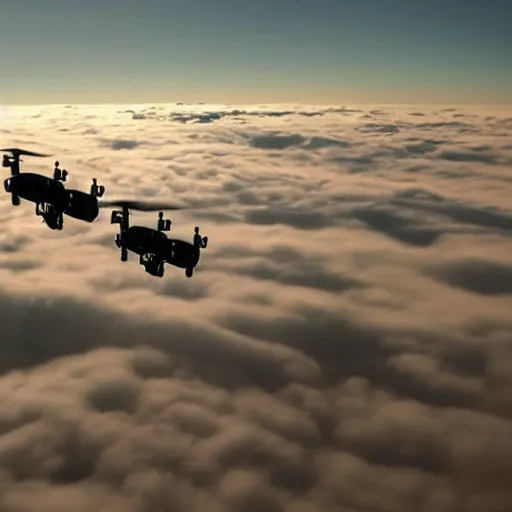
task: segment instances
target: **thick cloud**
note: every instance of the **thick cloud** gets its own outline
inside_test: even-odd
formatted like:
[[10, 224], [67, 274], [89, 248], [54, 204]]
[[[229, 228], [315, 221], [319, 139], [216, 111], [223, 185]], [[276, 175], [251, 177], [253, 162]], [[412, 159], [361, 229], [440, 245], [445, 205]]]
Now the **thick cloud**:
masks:
[[[2, 321], [0, 359], [0, 511], [90, 511], [385, 512], [507, 512], [512, 508], [512, 341], [511, 198], [512, 127], [510, 113], [487, 108], [242, 106], [194, 105], [77, 106], [12, 108], [3, 111], [1, 147], [21, 146], [54, 155], [51, 159], [25, 158], [24, 169], [50, 175], [55, 158], [68, 170], [70, 187], [88, 191], [92, 177], [106, 187], [108, 199], [147, 199], [187, 204], [190, 209], [170, 213], [173, 236], [191, 240], [195, 224], [210, 240], [192, 280], [180, 269], [168, 267], [162, 280], [146, 275], [133, 254], [122, 264], [107, 208], [92, 225], [66, 218], [63, 232], [50, 232], [26, 201], [14, 208], [7, 193], [0, 200], [0, 316]], [[156, 227], [157, 213], [133, 213], [131, 223]]]

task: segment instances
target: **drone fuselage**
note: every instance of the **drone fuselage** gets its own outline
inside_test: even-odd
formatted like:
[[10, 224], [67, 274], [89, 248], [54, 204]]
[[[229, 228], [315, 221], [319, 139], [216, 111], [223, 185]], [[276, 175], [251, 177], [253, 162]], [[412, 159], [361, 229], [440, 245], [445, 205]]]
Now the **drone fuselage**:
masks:
[[21, 173], [4, 180], [4, 186], [5, 190], [13, 195], [18, 197], [40, 205], [46, 204], [51, 206], [57, 215], [65, 214], [76, 219], [88, 222], [92, 222], [99, 216], [99, 207], [97, 197], [77, 190], [72, 190], [66, 189], [62, 182], [42, 175], [31, 173]]
[[149, 255], [154, 255], [155, 259], [162, 262], [166, 262], [174, 266], [185, 269], [190, 268], [195, 268], [199, 261], [199, 251], [195, 249], [192, 244], [178, 239], [170, 239], [162, 232], [147, 227], [139, 226], [132, 226], [126, 230], [122, 231], [120, 236], [119, 243], [120, 246], [140, 256]]
[[61, 182], [52, 179], [38, 174], [28, 173], [21, 173], [5, 180], [4, 185], [5, 191], [21, 198], [37, 204], [51, 204], [58, 211], [63, 212], [68, 206], [70, 202], [70, 194]]
[[163, 233], [144, 226], [133, 226], [121, 232], [121, 244], [128, 250], [138, 255], [153, 254], [163, 260], [166, 259], [168, 244], [168, 237]]

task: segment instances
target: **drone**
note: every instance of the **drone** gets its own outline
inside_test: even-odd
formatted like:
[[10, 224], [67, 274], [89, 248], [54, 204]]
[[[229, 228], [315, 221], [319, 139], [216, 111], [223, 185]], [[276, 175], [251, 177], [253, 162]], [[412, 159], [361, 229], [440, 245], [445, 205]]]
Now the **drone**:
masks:
[[154, 277], [164, 277], [164, 266], [166, 262], [176, 267], [185, 269], [185, 275], [189, 278], [193, 277], [193, 272], [200, 259], [200, 249], [207, 247], [208, 237], [200, 237], [199, 232], [199, 226], [195, 228], [194, 244], [181, 240], [167, 237], [164, 231], [171, 231], [171, 219], [164, 219], [163, 211], [159, 212], [158, 228], [154, 229], [144, 226], [129, 226], [129, 220], [130, 210], [153, 211], [158, 209], [175, 210], [180, 210], [184, 207], [167, 204], [160, 205], [144, 203], [136, 201], [113, 201], [104, 203], [100, 207], [117, 206], [122, 210], [113, 210], [111, 216], [111, 224], [119, 224], [120, 231], [115, 238], [115, 244], [121, 251], [121, 262], [127, 262], [129, 250], [138, 255], [140, 264], [145, 267], [145, 271]]
[[[116, 207], [122, 209], [112, 211], [110, 224], [119, 224], [120, 231], [115, 238], [115, 244], [121, 251], [121, 262], [127, 262], [129, 251], [139, 256], [139, 262], [148, 274], [157, 277], [163, 277], [165, 263], [184, 269], [186, 277], [191, 278], [200, 258], [200, 250], [207, 247], [208, 237], [199, 235], [199, 227], [195, 227], [194, 242], [190, 243], [182, 240], [167, 237], [165, 233], [171, 231], [171, 219], [164, 219], [163, 210], [181, 210], [186, 207], [166, 203], [162, 204], [125, 200], [102, 202], [97, 201], [105, 194], [105, 188], [98, 185], [94, 178], [90, 194], [76, 190], [68, 189], [63, 185], [68, 175], [67, 171], [59, 169], [59, 162], [55, 163], [54, 179], [38, 174], [20, 172], [20, 155], [40, 157], [50, 156], [15, 148], [1, 150], [12, 154], [12, 158], [4, 154], [2, 166], [11, 168], [11, 177], [4, 181], [5, 191], [11, 195], [13, 205], [18, 207], [21, 198], [36, 203], [36, 215], [41, 215], [50, 229], [62, 230], [64, 214], [83, 221], [92, 222], [98, 217], [100, 208]], [[159, 211], [159, 216], [157, 230], [144, 226], [129, 226], [130, 210], [149, 211]]]
[[103, 197], [106, 188], [97, 185], [97, 181], [94, 177], [90, 194], [77, 190], [66, 188], [63, 183], [67, 180], [68, 172], [59, 168], [59, 162], [55, 162], [54, 178], [50, 178], [46, 176], [34, 173], [20, 172], [20, 155], [40, 157], [50, 156], [17, 148], [0, 149], [0, 151], [12, 154], [11, 158], [4, 153], [2, 166], [11, 168], [11, 177], [4, 180], [4, 188], [6, 192], [11, 194], [11, 201], [14, 206], [18, 206], [21, 198], [36, 204], [36, 215], [41, 216], [48, 227], [53, 230], [63, 230], [63, 214], [67, 215], [81, 221], [92, 222], [99, 216], [99, 210], [98, 197]]

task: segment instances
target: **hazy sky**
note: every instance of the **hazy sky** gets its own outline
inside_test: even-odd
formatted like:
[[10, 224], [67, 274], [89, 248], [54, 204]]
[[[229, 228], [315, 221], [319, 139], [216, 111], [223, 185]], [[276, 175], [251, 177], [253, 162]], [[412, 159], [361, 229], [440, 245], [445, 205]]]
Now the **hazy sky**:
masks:
[[199, 101], [236, 103], [255, 102], [357, 103], [512, 103], [512, 2], [508, 0], [314, 0], [143, 0], [0, 0], [0, 103], [143, 102]]

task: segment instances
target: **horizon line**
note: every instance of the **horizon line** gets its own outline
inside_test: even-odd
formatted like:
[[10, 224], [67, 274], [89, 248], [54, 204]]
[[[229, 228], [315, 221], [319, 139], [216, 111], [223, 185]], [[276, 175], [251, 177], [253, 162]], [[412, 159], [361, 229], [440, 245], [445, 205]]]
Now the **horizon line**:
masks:
[[217, 105], [228, 106], [258, 106], [288, 105], [310, 107], [330, 107], [347, 108], [351, 106], [389, 106], [412, 107], [424, 106], [453, 107], [512, 107], [512, 103], [458, 103], [440, 102], [412, 103], [368, 102], [349, 102], [345, 103], [337, 102], [282, 102], [236, 102], [232, 103], [218, 102], [193, 102], [159, 101], [153, 102], [149, 101], [119, 102], [106, 101], [104, 102], [83, 102], [43, 103], [22, 103], [0, 104], [0, 108], [49, 107], [92, 106], [104, 106], [151, 105], [199, 106]]

